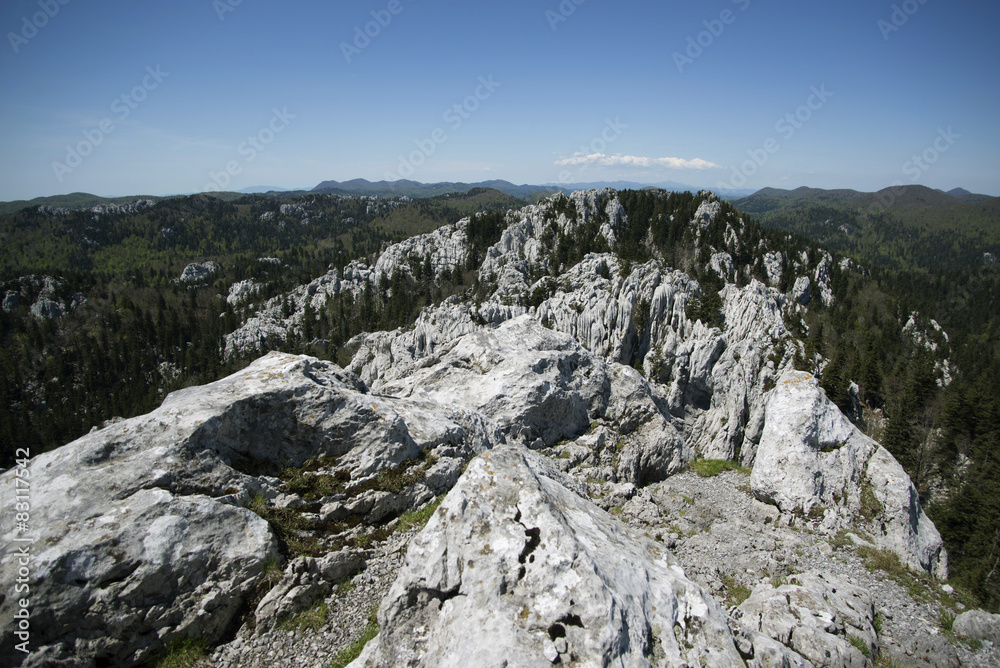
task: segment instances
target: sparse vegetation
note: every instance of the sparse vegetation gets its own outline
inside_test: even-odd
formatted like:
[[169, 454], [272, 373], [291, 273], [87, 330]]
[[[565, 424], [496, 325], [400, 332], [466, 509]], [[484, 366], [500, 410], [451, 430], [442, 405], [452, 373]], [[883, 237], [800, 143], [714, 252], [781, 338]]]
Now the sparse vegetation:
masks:
[[905, 588], [912, 597], [921, 601], [934, 600], [936, 588], [928, 575], [915, 573], [907, 568], [900, 560], [896, 554], [886, 550], [880, 550], [862, 545], [857, 548], [858, 555], [861, 556], [867, 569], [871, 572], [877, 570], [881, 571]]
[[367, 643], [375, 637], [380, 631], [377, 619], [377, 612], [378, 606], [376, 605], [369, 613], [367, 623], [359, 638], [348, 647], [343, 650], [327, 664], [327, 668], [344, 668], [359, 656]]
[[442, 495], [422, 508], [415, 510], [406, 512], [400, 516], [399, 521], [396, 527], [396, 531], [405, 532], [415, 528], [423, 528], [443, 501], [444, 496]]
[[285, 631], [294, 630], [300, 631], [307, 630], [315, 632], [319, 631], [327, 624], [328, 611], [328, 607], [325, 602], [320, 601], [309, 609], [282, 621], [278, 628]]
[[205, 661], [208, 651], [207, 645], [199, 638], [185, 638], [172, 641], [155, 661], [156, 668], [201, 668], [206, 665]]
[[860, 514], [867, 520], [871, 521], [882, 512], [882, 505], [875, 496], [871, 483], [867, 479], [861, 482]]
[[859, 636], [851, 634], [852, 635], [848, 635], [848, 639], [854, 647], [860, 651], [865, 658], [871, 658], [871, 650], [868, 643], [864, 639]]
[[749, 586], [737, 580], [731, 575], [725, 574], [721, 576], [721, 580], [726, 590], [726, 599], [728, 606], [736, 606], [741, 604], [749, 598], [752, 592]]
[[714, 477], [726, 471], [738, 471], [749, 475], [750, 469], [741, 467], [737, 464], [728, 460], [708, 459], [695, 459], [690, 464], [690, 468], [702, 477]]
[[300, 509], [281, 508], [271, 505], [261, 495], [255, 495], [247, 502], [247, 508], [268, 522], [277, 536], [284, 552], [290, 558], [301, 556], [321, 556], [325, 551], [312, 531], [315, 527], [304, 517]]

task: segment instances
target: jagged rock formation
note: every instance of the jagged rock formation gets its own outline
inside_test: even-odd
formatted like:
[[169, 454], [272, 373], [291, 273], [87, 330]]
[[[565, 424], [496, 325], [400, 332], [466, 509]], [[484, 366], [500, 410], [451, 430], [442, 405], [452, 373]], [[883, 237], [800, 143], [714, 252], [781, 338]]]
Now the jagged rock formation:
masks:
[[821, 515], [824, 529], [832, 533], [851, 526], [856, 516], [863, 515], [879, 527], [879, 544], [899, 556], [909, 567], [926, 571], [941, 579], [947, 578], [947, 559], [939, 533], [921, 508], [917, 491], [901, 466], [886, 450], [860, 432], [829, 400], [812, 375], [801, 372], [787, 372], [781, 379], [768, 404], [764, 430], [751, 477], [752, 490], [758, 499], [776, 505], [781, 511]]
[[193, 283], [205, 280], [209, 276], [219, 271], [220, 267], [217, 263], [211, 261], [203, 263], [192, 263], [187, 265], [180, 276], [177, 281], [181, 283]]
[[[679, 532], [643, 537], [604, 510], [613, 509], [636, 526], [653, 527], [671, 505], [654, 491], [698, 458], [726, 459], [750, 468], [755, 518], [785, 528], [804, 521], [822, 537], [864, 525], [876, 528], [872, 546], [895, 552], [909, 566], [943, 578], [948, 564], [937, 532], [924, 515], [909, 479], [887, 452], [858, 432], [808, 376], [790, 370], [798, 346], [783, 324], [801, 295], [776, 290], [785, 270], [803, 273], [809, 262], [763, 252], [769, 286], [753, 278], [720, 249], [698, 260], [730, 282], [719, 293], [719, 312], [695, 317], [690, 307], [707, 296], [700, 284], [659, 260], [627, 265], [614, 252], [592, 253], [554, 273], [551, 238], [592, 228], [611, 252], [628, 217], [612, 191], [575, 193], [558, 213], [550, 202], [509, 213], [501, 239], [484, 253], [479, 301], [455, 297], [423, 311], [413, 328], [359, 335], [347, 346], [356, 352], [347, 369], [312, 358], [271, 353], [226, 380], [174, 393], [154, 413], [109, 425], [30, 463], [38, 497], [37, 573], [30, 584], [47, 611], [33, 638], [43, 649], [25, 664], [140, 663], [173, 639], [196, 633], [214, 644], [236, 630], [239, 610], [253, 601], [257, 631], [243, 629], [240, 639], [273, 632], [281, 620], [330, 595], [335, 581], [387, 556], [348, 549], [391, 536], [401, 514], [448, 494], [424, 532], [408, 547], [405, 565], [380, 611], [381, 633], [357, 665], [448, 665], [550, 664], [615, 665], [862, 665], [855, 635], [870, 651], [881, 644], [871, 611], [874, 602], [833, 576], [804, 572], [776, 587], [755, 569], [753, 596], [728, 615], [707, 590], [688, 579], [668, 549], [681, 543]], [[389, 248], [370, 266], [356, 262], [266, 303], [227, 339], [227, 355], [281, 340], [298, 326], [308, 303], [314, 308], [343, 291], [357, 293], [427, 257], [436, 277], [452, 271], [468, 259], [467, 220]], [[258, 602], [253, 596], [287, 539], [310, 539], [315, 555], [287, 563], [278, 584]], [[15, 529], [6, 525], [0, 551], [0, 591], [9, 591], [16, 575], [9, 556]], [[282, 534], [246, 507], [264, 514], [292, 512], [308, 528]], [[693, 216], [693, 235], [705, 231], [722, 209], [708, 197]], [[807, 275], [811, 298], [826, 301], [827, 270]], [[12, 602], [0, 601], [4, 651], [9, 651]], [[13, 471], [0, 475], [0, 504], [12, 505]], [[731, 217], [725, 236], [739, 237], [742, 222]], [[470, 619], [482, 641], [467, 649]], [[237, 303], [254, 288], [248, 283], [230, 294]], [[754, 543], [757, 556], [766, 554], [767, 536]]]
[[70, 292], [64, 280], [48, 276], [24, 276], [14, 281], [10, 281], [5, 285], [9, 287], [4, 294], [2, 307], [5, 312], [14, 312], [22, 303], [30, 305], [30, 312], [36, 319], [57, 319], [85, 304], [87, 300], [82, 294]]
[[546, 666], [556, 662], [582, 666], [631, 665], [682, 665], [743, 666], [722, 609], [703, 589], [685, 578], [673, 557], [654, 542], [630, 530], [580, 497], [577, 483], [558, 471], [551, 462], [522, 448], [505, 446], [474, 460], [465, 475], [436, 512], [426, 529], [410, 544], [405, 565], [379, 610], [380, 634], [352, 666], [384, 667], [408, 665], [461, 666]]
[[[173, 638], [195, 634], [218, 641], [254, 587], [267, 560], [278, 556], [278, 542], [265, 521], [241, 506], [256, 494], [271, 500], [279, 498], [278, 480], [254, 472], [300, 465], [311, 457], [337, 457], [357, 480], [394, 467], [430, 446], [445, 445], [468, 456], [493, 446], [496, 436], [484, 427], [484, 420], [443, 409], [431, 415], [412, 403], [371, 398], [358, 380], [334, 366], [306, 358], [271, 354], [236, 375], [215, 383], [170, 394], [159, 409], [145, 416], [121, 421], [32, 460], [34, 549], [31, 589], [40, 605], [32, 641], [44, 649], [34, 665], [74, 656], [83, 662], [99, 658], [125, 664], [143, 660]], [[4, 526], [0, 578], [11, 590], [17, 576], [15, 526]], [[13, 652], [11, 601], [0, 609], [4, 638], [3, 652]], [[0, 500], [14, 507], [14, 470], [1, 475]]]

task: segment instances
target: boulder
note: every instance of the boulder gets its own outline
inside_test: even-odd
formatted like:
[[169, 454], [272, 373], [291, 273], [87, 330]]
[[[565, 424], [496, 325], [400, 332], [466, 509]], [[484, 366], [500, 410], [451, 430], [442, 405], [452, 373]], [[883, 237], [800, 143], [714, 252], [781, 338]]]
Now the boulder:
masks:
[[269, 591], [260, 602], [255, 611], [255, 630], [258, 634], [266, 632], [282, 621], [297, 613], [308, 609], [317, 601], [326, 596], [333, 586], [360, 571], [366, 565], [361, 554], [348, 551], [337, 551], [318, 559], [304, 556], [294, 559], [287, 565], [282, 580]]
[[457, 405], [480, 412], [497, 424], [507, 437], [527, 443], [540, 439], [548, 446], [562, 439], [577, 436], [589, 429], [591, 419], [603, 415], [610, 391], [610, 381], [605, 364], [592, 356], [570, 337], [550, 331], [528, 316], [522, 316], [491, 330], [480, 328], [443, 347], [434, 360], [405, 378], [376, 386], [381, 393], [439, 405]]
[[979, 609], [963, 612], [954, 619], [952, 627], [954, 634], [959, 637], [982, 641], [987, 641], [995, 644], [1000, 643], [1000, 615], [989, 613]]
[[353, 668], [408, 665], [461, 666], [546, 666], [557, 662], [580, 666], [632, 665], [680, 665], [744, 666], [722, 609], [703, 589], [686, 578], [667, 549], [626, 526], [578, 495], [577, 485], [544, 457], [518, 446], [503, 446], [475, 459], [407, 551], [405, 563], [377, 615], [381, 631], [353, 664]]
[[[278, 542], [265, 520], [241, 506], [255, 495], [279, 502], [278, 480], [259, 473], [301, 466], [312, 457], [330, 458], [358, 484], [416, 457], [424, 450], [440, 446], [467, 457], [493, 446], [499, 436], [485, 417], [449, 407], [439, 408], [387, 397], [373, 397], [356, 377], [332, 364], [311, 358], [272, 353], [224, 380], [171, 393], [161, 407], [144, 416], [119, 421], [30, 461], [32, 562], [29, 586], [35, 602], [31, 640], [42, 664], [64, 657], [123, 665], [141, 663], [172, 640], [195, 634], [210, 643], [221, 639], [256, 586], [266, 562], [278, 558]], [[354, 498], [371, 502], [366, 512], [382, 521], [434, 496], [419, 482], [397, 493], [369, 492]], [[14, 526], [0, 528], [0, 592], [13, 591], [18, 577]], [[1, 652], [13, 652], [13, 596], [0, 603]], [[0, 475], [0, 504], [15, 507], [15, 469]], [[284, 593], [293, 608], [317, 592]], [[444, 485], [455, 472], [445, 464], [435, 476]], [[16, 656], [3, 653], [0, 662]]]
[[767, 406], [764, 428], [751, 475], [751, 489], [759, 500], [776, 505], [783, 512], [824, 517], [824, 527], [830, 532], [849, 527], [853, 521], [871, 520], [877, 546], [895, 553], [909, 568], [925, 571], [940, 579], [947, 578], [947, 556], [939, 533], [922, 509], [917, 491], [901, 466], [890, 453], [855, 427], [828, 398], [813, 376], [804, 372], [790, 371], [782, 376]]

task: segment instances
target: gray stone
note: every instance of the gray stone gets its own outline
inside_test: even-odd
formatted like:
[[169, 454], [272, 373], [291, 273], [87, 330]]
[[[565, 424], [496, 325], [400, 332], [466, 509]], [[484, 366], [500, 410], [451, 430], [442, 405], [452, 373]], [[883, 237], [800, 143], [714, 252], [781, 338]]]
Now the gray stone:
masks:
[[20, 295], [17, 291], [9, 290], [5, 293], [2, 306], [4, 312], [12, 312], [17, 309], [20, 303]]
[[365, 564], [361, 555], [348, 551], [337, 551], [318, 559], [309, 557], [298, 557], [287, 565], [282, 580], [271, 589], [262, 599], [255, 610], [256, 632], [260, 634], [265, 633], [282, 621], [309, 608], [326, 595], [333, 586], [361, 570]]
[[221, 267], [213, 261], [209, 261], [204, 263], [192, 263], [186, 266], [177, 282], [188, 283], [198, 282], [204, 280], [209, 276], [220, 271]]
[[808, 573], [792, 576], [792, 583], [775, 588], [767, 584], [758, 586], [749, 598], [737, 608], [743, 624], [752, 631], [761, 633], [785, 645], [816, 665], [850, 668], [863, 668], [867, 665], [866, 656], [851, 643], [850, 637], [856, 637], [869, 647], [869, 654], [873, 654], [877, 646], [877, 635], [873, 625], [875, 611], [869, 596], [858, 588], [825, 574]]
[[798, 512], [808, 516], [815, 508], [825, 509], [824, 527], [831, 532], [844, 528], [867, 513], [871, 515], [877, 547], [895, 552], [909, 568], [923, 570], [941, 579], [947, 578], [947, 556], [939, 533], [921, 508], [917, 491], [901, 466], [885, 449], [859, 431], [826, 396], [815, 378], [808, 373], [789, 371], [781, 379], [767, 406], [766, 422], [751, 476], [751, 488], [758, 499], [775, 505], [784, 513]]
[[[682, 665], [743, 666], [722, 610], [706, 592], [685, 578], [670, 553], [570, 491], [568, 479], [542, 456], [517, 446], [503, 446], [475, 460], [407, 550], [406, 563], [379, 610], [380, 633], [351, 666], [433, 665], [438, 666], [544, 666], [554, 661], [556, 639], [564, 638], [572, 664], [582, 666], [625, 665]], [[475, 629], [475, 642], [470, 644], [470, 629]]]
[[[280, 496], [273, 479], [249, 474], [263, 467], [299, 466], [312, 457], [332, 457], [358, 481], [396, 467], [449, 437], [461, 452], [483, 451], [495, 442], [486, 419], [385, 397], [371, 397], [359, 379], [335, 366], [311, 358], [272, 353], [234, 375], [214, 383], [172, 393], [156, 411], [140, 417], [118, 421], [31, 461], [35, 561], [30, 584], [35, 600], [47, 602], [31, 641], [53, 656], [76, 654], [83, 660], [105, 660], [124, 665], [144, 660], [172, 639], [195, 633], [210, 643], [222, 635], [256, 585], [266, 561], [277, 556], [277, 542], [266, 521], [240, 506], [256, 494], [277, 501]], [[412, 485], [397, 496], [377, 491], [361, 497], [381, 520], [434, 496], [424, 485]], [[17, 575], [13, 526], [3, 526], [0, 547], [0, 586], [12, 591]], [[0, 502], [14, 507], [14, 470], [0, 475]], [[12, 607], [0, 609], [4, 645], [9, 651]], [[411, 433], [402, 415], [417, 425], [439, 424], [439, 431]], [[307, 588], [292, 595], [297, 605], [317, 593]], [[289, 506], [303, 503], [298, 497], [287, 495]]]
[[1000, 643], [1000, 615], [989, 613], [978, 609], [964, 612], [957, 616], [953, 622], [952, 629], [955, 634], [960, 637], [995, 643]]
[[809, 277], [801, 276], [796, 280], [792, 290], [792, 300], [803, 306], [807, 306], [811, 300], [810, 290], [811, 284]]

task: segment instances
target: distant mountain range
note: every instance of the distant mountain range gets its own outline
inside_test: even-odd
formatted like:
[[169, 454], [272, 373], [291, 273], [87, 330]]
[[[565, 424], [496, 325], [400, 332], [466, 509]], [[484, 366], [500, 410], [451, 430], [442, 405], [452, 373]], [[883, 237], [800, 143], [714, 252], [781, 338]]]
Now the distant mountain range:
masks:
[[[234, 192], [204, 193], [230, 202], [244, 195], [263, 194], [291, 199], [311, 193], [397, 197], [405, 195], [414, 198], [425, 198], [457, 193], [466, 193], [474, 189], [493, 189], [522, 200], [533, 201], [552, 193], [605, 188], [640, 190], [654, 188], [680, 192], [686, 191], [697, 192], [703, 188], [670, 181], [653, 184], [644, 184], [627, 181], [569, 183], [562, 184], [518, 185], [504, 180], [491, 180], [474, 183], [454, 182], [424, 183], [406, 180], [372, 182], [365, 179], [354, 179], [346, 182], [325, 181], [310, 189], [289, 189], [276, 186], [253, 186]], [[732, 201], [740, 209], [752, 214], [761, 214], [791, 205], [805, 203], [862, 208], [881, 206], [906, 209], [921, 208], [948, 209], [956, 206], [982, 204], [995, 208], [1000, 202], [1000, 198], [979, 194], [960, 188], [946, 192], [919, 186], [904, 186], [870, 193], [844, 189], [830, 190], [802, 187], [790, 191], [767, 187], [757, 191], [745, 190], [712, 189], [718, 196]], [[108, 198], [86, 193], [76, 193], [0, 203], [0, 214], [12, 213], [24, 208], [44, 205], [74, 209], [85, 209], [101, 204], [119, 204], [142, 199], [158, 200], [188, 195], [182, 194], [162, 196], [138, 195]]]
[[[359, 195], [371, 195], [423, 197], [429, 197], [452, 193], [463, 193], [475, 188], [490, 188], [524, 200], [533, 199], [542, 194], [592, 189], [613, 188], [618, 190], [631, 189], [638, 190], [650, 188], [660, 188], [671, 191], [685, 191], [698, 192], [701, 188], [675, 182], [667, 182], [652, 184], [642, 184], [628, 181], [549, 184], [534, 185], [528, 184], [517, 185], [504, 180], [491, 180], [474, 183], [455, 182], [423, 183], [407, 180], [369, 182], [365, 179], [355, 179], [347, 182], [325, 181], [313, 188], [312, 192], [320, 192]], [[751, 194], [754, 190], [724, 190], [715, 192], [722, 197], [741, 197]]]
[[858, 210], [876, 210], [891, 209], [897, 211], [920, 209], [950, 210], [963, 209], [970, 205], [982, 204], [995, 210], [1000, 204], [1000, 198], [976, 194], [960, 188], [947, 192], [918, 185], [889, 187], [876, 192], [863, 192], [847, 189], [828, 190], [815, 188], [801, 187], [794, 190], [785, 190], [774, 188], [764, 188], [747, 197], [734, 200], [733, 204], [746, 213], [761, 214], [792, 206], [798, 206], [806, 204], [845, 207]]
[[271, 192], [290, 192], [297, 189], [292, 189], [273, 186], [253, 186], [239, 190], [238, 192], [244, 194], [261, 194]]
[[957, 271], [980, 266], [991, 266], [1000, 255], [1000, 198], [974, 194], [960, 188], [947, 192], [916, 185], [883, 189], [872, 194], [850, 190], [825, 190], [805, 187], [792, 190], [765, 188], [748, 197], [732, 201], [738, 209], [760, 220], [765, 226], [799, 234], [830, 250], [852, 256], [864, 262], [900, 269], [932, 269], [942, 271]]

